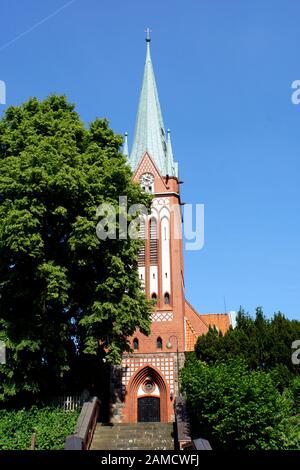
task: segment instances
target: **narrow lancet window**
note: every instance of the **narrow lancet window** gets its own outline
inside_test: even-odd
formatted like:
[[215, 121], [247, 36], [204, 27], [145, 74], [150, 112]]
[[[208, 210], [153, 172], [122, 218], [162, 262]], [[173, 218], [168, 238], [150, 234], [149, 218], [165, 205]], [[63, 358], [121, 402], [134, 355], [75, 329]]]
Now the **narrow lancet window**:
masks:
[[157, 223], [156, 219], [152, 217], [149, 222], [150, 226], [149, 231], [150, 229], [150, 265], [157, 265], [158, 263], [158, 252], [157, 248], [158, 242], [157, 237], [158, 239], [157, 232]]

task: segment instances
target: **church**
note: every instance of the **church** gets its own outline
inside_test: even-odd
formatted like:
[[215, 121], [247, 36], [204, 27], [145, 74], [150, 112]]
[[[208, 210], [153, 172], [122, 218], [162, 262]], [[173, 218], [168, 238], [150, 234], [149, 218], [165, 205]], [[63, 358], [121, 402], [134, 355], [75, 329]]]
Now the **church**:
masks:
[[169, 423], [174, 421], [174, 403], [179, 393], [179, 372], [184, 363], [186, 352], [193, 351], [198, 336], [207, 333], [210, 326], [214, 326], [223, 333], [235, 325], [235, 312], [215, 314], [198, 313], [185, 297], [184, 266], [182, 236], [181, 203], [180, 190], [181, 182], [179, 178], [178, 163], [174, 161], [170, 132], [165, 130], [151, 57], [150, 45], [151, 37], [148, 28], [146, 39], [146, 56], [143, 80], [137, 114], [135, 131], [132, 149], [129, 155], [126, 133], [123, 153], [127, 156], [134, 174], [134, 182], [141, 185], [143, 190], [153, 195], [151, 214], [144, 217], [141, 226], [141, 236], [144, 240], [143, 248], [139, 252], [138, 269], [142, 288], [155, 307], [151, 319], [151, 333], [148, 337], [137, 331], [130, 340], [132, 352], [124, 354], [121, 365], [113, 369], [111, 377], [111, 422], [116, 423], [159, 422]]

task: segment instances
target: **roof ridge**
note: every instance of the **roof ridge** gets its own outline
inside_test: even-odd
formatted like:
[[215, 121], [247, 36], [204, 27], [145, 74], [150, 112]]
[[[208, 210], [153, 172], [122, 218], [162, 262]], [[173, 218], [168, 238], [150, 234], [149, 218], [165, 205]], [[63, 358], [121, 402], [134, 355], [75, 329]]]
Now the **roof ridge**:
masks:
[[202, 317], [201, 319], [201, 314], [198, 313], [198, 312], [186, 298], [185, 297], [185, 302], [189, 305], [191, 309], [200, 319], [207, 328], [209, 328], [209, 326], [203, 319]]

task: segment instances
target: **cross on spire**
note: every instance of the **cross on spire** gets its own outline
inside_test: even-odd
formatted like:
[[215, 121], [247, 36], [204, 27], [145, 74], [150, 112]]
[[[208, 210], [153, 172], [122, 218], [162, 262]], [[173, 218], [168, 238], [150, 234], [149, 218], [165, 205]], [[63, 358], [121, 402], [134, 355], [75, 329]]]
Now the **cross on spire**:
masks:
[[151, 40], [151, 34], [152, 30], [148, 27], [148, 29], [147, 27], [145, 31], [146, 35], [146, 42], [150, 42]]
[[148, 27], [145, 31], [147, 35], [146, 40], [147, 47], [143, 81], [137, 115], [134, 138], [130, 158], [130, 163], [135, 172], [146, 150], [150, 155], [162, 176], [168, 175], [177, 177], [178, 173], [177, 165], [173, 159], [172, 149], [170, 135], [166, 139], [166, 134], [161, 111], [159, 99], [153, 68], [150, 51], [150, 34], [151, 31]]

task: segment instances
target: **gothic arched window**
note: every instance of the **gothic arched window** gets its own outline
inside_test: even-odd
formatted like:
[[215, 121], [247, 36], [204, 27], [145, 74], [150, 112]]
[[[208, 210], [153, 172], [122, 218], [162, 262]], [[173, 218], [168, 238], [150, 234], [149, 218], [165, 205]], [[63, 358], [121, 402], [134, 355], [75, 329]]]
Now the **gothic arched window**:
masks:
[[[144, 244], [140, 247], [138, 257], [138, 266], [143, 267], [145, 266], [145, 241]], [[139, 237], [140, 239], [145, 240], [146, 236], [145, 228], [145, 220], [142, 216], [140, 220]]]
[[149, 224], [150, 240], [150, 265], [157, 265], [158, 261], [157, 238], [157, 222], [156, 220], [153, 216], [150, 220]]
[[133, 348], [134, 350], [138, 350], [139, 348], [139, 342], [137, 338], [136, 337], [133, 341]]
[[157, 349], [162, 349], [162, 341], [161, 337], [158, 337], [156, 341], [156, 345]]
[[157, 297], [156, 293], [153, 293], [151, 297], [153, 305], [155, 305], [157, 302]]
[[170, 297], [169, 293], [165, 293], [164, 298], [164, 302], [166, 305], [170, 304]]

